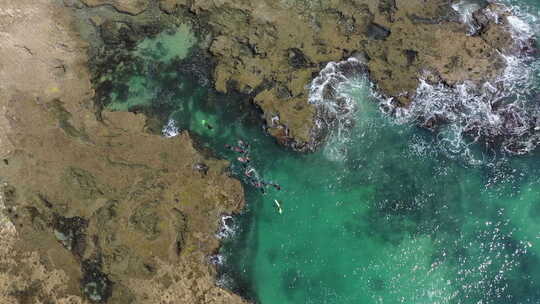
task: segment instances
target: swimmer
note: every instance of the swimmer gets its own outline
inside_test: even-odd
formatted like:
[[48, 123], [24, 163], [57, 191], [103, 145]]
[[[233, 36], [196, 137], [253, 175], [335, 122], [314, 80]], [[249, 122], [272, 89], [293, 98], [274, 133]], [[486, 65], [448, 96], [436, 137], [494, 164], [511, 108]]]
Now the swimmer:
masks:
[[266, 193], [265, 186], [266, 188], [266, 183], [263, 181], [253, 179], [252, 182], [254, 187], [255, 187], [261, 190], [261, 191], [264, 195]]
[[277, 190], [279, 191], [281, 190], [281, 186], [279, 184], [271, 182], [267, 183], [267, 185], [269, 185], [273, 187]]
[[239, 147], [234, 146], [236, 147], [232, 147], [232, 150], [235, 152], [245, 154], [246, 152], [247, 151]]
[[248, 150], [250, 148], [250, 144], [242, 140], [238, 140], [237, 142], [238, 146], [242, 148], [243, 149]]
[[244, 174], [248, 177], [252, 177], [254, 172], [255, 172], [255, 169], [250, 167], [248, 168], [247, 168]]
[[242, 163], [246, 164], [250, 162], [250, 159], [247, 157], [238, 157], [237, 160]]

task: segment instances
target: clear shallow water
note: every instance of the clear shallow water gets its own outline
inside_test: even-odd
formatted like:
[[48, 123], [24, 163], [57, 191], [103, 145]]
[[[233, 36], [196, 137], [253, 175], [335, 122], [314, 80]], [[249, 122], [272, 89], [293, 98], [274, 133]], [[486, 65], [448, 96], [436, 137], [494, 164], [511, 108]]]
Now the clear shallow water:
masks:
[[[391, 117], [381, 114], [365, 80], [357, 79], [344, 91], [359, 107], [354, 117], [355, 125], [344, 140], [335, 137], [316, 154], [302, 155], [283, 150], [262, 132], [258, 115], [240, 98], [215, 94], [206, 87], [200, 77], [195, 78], [172, 67], [156, 74], [145, 68], [119, 78], [152, 77], [152, 86], [143, 87], [136, 95], [149, 93], [152, 109], [170, 117], [169, 127], [189, 130], [202, 145], [221, 157], [232, 160], [231, 171], [242, 179], [242, 168], [235, 160], [236, 155], [223, 147], [241, 138], [250, 142], [253, 165], [264, 179], [278, 182], [282, 187], [281, 191], [269, 189], [266, 195], [248, 185], [244, 186], [248, 205], [244, 213], [234, 220], [235, 234], [224, 240], [221, 284], [240, 292], [262, 304], [329, 303], [540, 303], [540, 151], [524, 156], [510, 156], [484, 149], [482, 144], [470, 144], [468, 154], [482, 161], [471, 163], [468, 158], [449, 154], [438, 136], [408, 124], [396, 124]], [[283, 214], [277, 213], [274, 198], [282, 202]], [[110, 108], [122, 108], [117, 101]], [[150, 90], [161, 92], [152, 96]], [[534, 0], [529, 5], [538, 5]]]

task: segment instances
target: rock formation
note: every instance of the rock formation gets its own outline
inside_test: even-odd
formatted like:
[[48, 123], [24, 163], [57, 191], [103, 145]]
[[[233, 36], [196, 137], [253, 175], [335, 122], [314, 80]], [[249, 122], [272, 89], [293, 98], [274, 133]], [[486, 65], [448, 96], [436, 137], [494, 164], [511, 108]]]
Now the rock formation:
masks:
[[499, 53], [508, 47], [510, 34], [503, 22], [497, 23], [493, 20], [484, 18], [483, 30], [472, 35], [468, 33], [469, 26], [461, 22], [459, 14], [450, 7], [454, 1], [442, 0], [339, 0], [318, 2], [297, 0], [283, 1], [260, 0], [252, 1], [175, 1], [165, 1], [167, 8], [186, 7], [203, 19], [207, 20], [215, 35], [210, 50], [219, 62], [215, 72], [216, 90], [224, 92], [233, 89], [256, 95], [253, 100], [263, 110], [270, 132], [281, 142], [299, 150], [313, 150], [317, 145], [313, 125], [313, 119], [316, 110], [306, 102], [308, 92], [306, 88], [319, 71], [327, 62], [344, 60], [354, 53], [361, 53], [366, 58], [370, 76], [382, 94], [393, 97], [405, 107], [413, 99], [420, 77], [426, 77], [435, 82], [443, 82], [451, 85], [467, 80], [479, 82], [487, 80], [499, 74], [506, 64]]
[[[219, 245], [216, 235], [221, 215], [239, 211], [243, 205], [243, 192], [239, 182], [226, 176], [227, 162], [203, 156], [193, 148], [192, 141], [187, 133], [169, 139], [147, 133], [144, 117], [129, 113], [102, 113], [101, 120], [96, 116], [88, 67], [87, 46], [73, 30], [71, 11], [48, 0], [15, 0], [2, 2], [0, 32], [2, 36], [0, 80], [1, 177], [0, 258], [0, 303], [243, 303], [242, 299], [215, 285], [215, 269], [208, 261]], [[204, 163], [207, 169], [202, 173], [196, 166]]]
[[[101, 112], [94, 89], [102, 90], [96, 81], [102, 71], [88, 69], [104, 54], [114, 56], [116, 49], [131, 47], [144, 36], [154, 35], [181, 16], [191, 17], [203, 31], [210, 33], [208, 47], [217, 64], [214, 71], [215, 88], [221, 92], [238, 91], [249, 95], [262, 110], [270, 133], [281, 143], [301, 151], [315, 150], [319, 139], [313, 125], [317, 109], [308, 103], [309, 85], [328, 62], [341, 61], [352, 56], [361, 59], [380, 92], [405, 106], [413, 100], [420, 78], [453, 85], [466, 80], [481, 82], [495, 77], [506, 65], [500, 53], [515, 51], [503, 7], [491, 5], [473, 14], [474, 24], [465, 24], [451, 7], [455, 0], [331, 0], [327, 1], [285, 0], [63, 0], [5, 0], [0, 7], [0, 132], [1, 201], [0, 208], [0, 302], [5, 303], [244, 303], [241, 298], [215, 285], [215, 270], [207, 261], [220, 245], [215, 235], [221, 215], [240, 211], [243, 205], [241, 184], [226, 175], [227, 163], [201, 155], [186, 132], [172, 139], [150, 134], [145, 117], [123, 112]], [[87, 21], [96, 27], [91, 32], [74, 26]], [[103, 43], [90, 46], [83, 39], [97, 39]], [[87, 8], [100, 12], [89, 17]], [[501, 18], [492, 19], [494, 10]]]

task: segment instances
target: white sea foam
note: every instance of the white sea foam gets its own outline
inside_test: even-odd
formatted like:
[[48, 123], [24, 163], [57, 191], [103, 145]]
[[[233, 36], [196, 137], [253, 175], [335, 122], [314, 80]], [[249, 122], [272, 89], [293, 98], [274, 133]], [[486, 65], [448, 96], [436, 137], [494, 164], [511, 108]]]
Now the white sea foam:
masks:
[[[516, 54], [500, 54], [506, 62], [506, 68], [498, 78], [482, 84], [466, 82], [452, 86], [428, 83], [425, 79], [421, 79], [413, 103], [408, 107], [399, 107], [393, 100], [375, 96], [380, 100], [381, 109], [392, 117], [395, 123], [420, 125], [431, 129], [437, 133], [437, 140], [440, 149], [449, 155], [459, 157], [473, 164], [484, 163], [482, 156], [475, 156], [469, 146], [480, 143], [492, 148], [500, 147], [502, 151], [512, 154], [525, 154], [536, 148], [540, 143], [540, 95], [537, 88], [540, 77], [540, 62], [526, 52], [516, 52]], [[366, 76], [365, 66], [354, 57], [342, 62], [330, 62], [311, 83], [309, 102], [317, 107], [316, 129], [327, 142], [324, 151], [328, 158], [337, 161], [346, 159], [346, 151], [343, 147], [350, 141], [358, 110], [358, 100], [345, 93], [345, 87], [361, 83], [357, 80]], [[531, 14], [531, 10], [521, 10], [514, 6], [509, 6], [513, 15], [507, 21], [518, 49], [530, 44], [534, 34], [540, 30], [537, 15]], [[464, 23], [474, 26], [473, 14], [480, 6], [472, 2], [462, 1], [454, 5], [454, 9], [460, 12]], [[498, 23], [503, 19], [493, 11], [488, 11], [487, 16]]]
[[478, 29], [477, 25], [474, 22], [473, 13], [482, 7], [477, 3], [462, 0], [462, 1], [455, 3], [451, 6], [460, 16], [461, 22], [469, 26], [469, 34], [474, 34]]
[[176, 125], [176, 121], [175, 120], [171, 118], [163, 128], [162, 131], [163, 136], [167, 137], [165, 138], [170, 138], [175, 137], [179, 135], [181, 131], [179, 127]]
[[210, 256], [209, 261], [211, 264], [219, 266], [223, 265], [225, 262], [225, 257], [223, 255], [219, 254], [215, 254], [215, 255]]
[[325, 133], [320, 136], [329, 142], [325, 147], [324, 152], [328, 159], [336, 161], [342, 161], [346, 156], [346, 150], [344, 148], [351, 138], [351, 131], [356, 119], [355, 115], [358, 109], [358, 103], [353, 97], [345, 93], [346, 89], [345, 87], [367, 82], [358, 79], [365, 77], [366, 71], [365, 65], [357, 59], [353, 57], [341, 62], [330, 62], [326, 66], [312, 82], [310, 86], [310, 90], [309, 103], [315, 105], [317, 112], [315, 123], [317, 133]]
[[[478, 85], [468, 82], [462, 83], [452, 87], [441, 84], [430, 84], [422, 79], [416, 93], [415, 101], [408, 108], [394, 107], [392, 111], [398, 123], [417, 123], [421, 125], [434, 128], [438, 133], [442, 148], [451, 153], [458, 154], [470, 154], [469, 145], [478, 142], [500, 144], [503, 150], [512, 154], [525, 154], [536, 148], [540, 142], [540, 99], [533, 93], [537, 91], [535, 78], [540, 70], [540, 63], [525, 54], [500, 54], [506, 62], [506, 67], [503, 73], [493, 81]], [[518, 17], [513, 17], [509, 23], [513, 29], [514, 37], [517, 43], [525, 43], [533, 37], [531, 27]]]
[[234, 218], [230, 215], [223, 215], [221, 218], [220, 222], [220, 226], [218, 231], [216, 235], [219, 239], [225, 239], [233, 237], [236, 233], [237, 227], [234, 221]]
[[[506, 67], [503, 73], [493, 81], [478, 85], [467, 82], [451, 87], [441, 84], [430, 84], [422, 79], [417, 90], [415, 100], [409, 108], [392, 107], [392, 111], [398, 124], [414, 123], [434, 128], [438, 135], [440, 147], [450, 154], [463, 156], [473, 162], [482, 161], [473, 157], [468, 146], [479, 142], [500, 145], [503, 151], [513, 154], [525, 154], [536, 148], [540, 142], [540, 101], [535, 93], [540, 69], [540, 63], [526, 54], [500, 54], [506, 62]], [[529, 22], [536, 22], [537, 18], [521, 12], [507, 19], [518, 48], [530, 43], [536, 25]], [[514, 7], [511, 12], [517, 11]]]

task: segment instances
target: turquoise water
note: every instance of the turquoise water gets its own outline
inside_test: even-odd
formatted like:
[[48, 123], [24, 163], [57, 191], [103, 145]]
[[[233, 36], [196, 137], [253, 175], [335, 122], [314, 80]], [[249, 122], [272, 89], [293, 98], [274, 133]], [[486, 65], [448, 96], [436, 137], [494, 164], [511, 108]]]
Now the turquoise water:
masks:
[[[178, 63], [160, 66], [161, 74], [138, 68], [122, 79], [142, 79], [151, 77], [152, 89], [161, 93], [152, 95], [144, 88], [134, 96], [151, 96], [148, 103], [178, 129], [190, 131], [202, 147], [221, 157], [232, 161], [231, 173], [243, 180], [243, 168], [235, 159], [238, 155], [224, 148], [224, 144], [233, 144], [240, 138], [251, 143], [252, 165], [263, 178], [280, 184], [283, 190], [268, 189], [266, 194], [245, 183], [247, 209], [233, 220], [234, 234], [224, 239], [220, 283], [261, 304], [334, 303], [540, 303], [540, 150], [524, 156], [507, 155], [478, 143], [467, 145], [467, 154], [449, 154], [439, 136], [410, 124], [397, 124], [393, 118], [381, 112], [366, 80], [360, 77], [342, 90], [357, 103], [354, 128], [346, 138], [331, 138], [327, 145], [315, 154], [297, 154], [279, 147], [262, 131], [260, 115], [243, 97], [217, 94], [204, 85], [207, 81], [177, 68]], [[273, 200], [281, 201], [283, 213], [279, 213]], [[125, 108], [115, 99], [111, 109]], [[166, 64], [154, 58], [152, 64]], [[528, 7], [533, 14], [540, 8]], [[539, 5], [534, 1], [528, 1], [529, 5]]]

